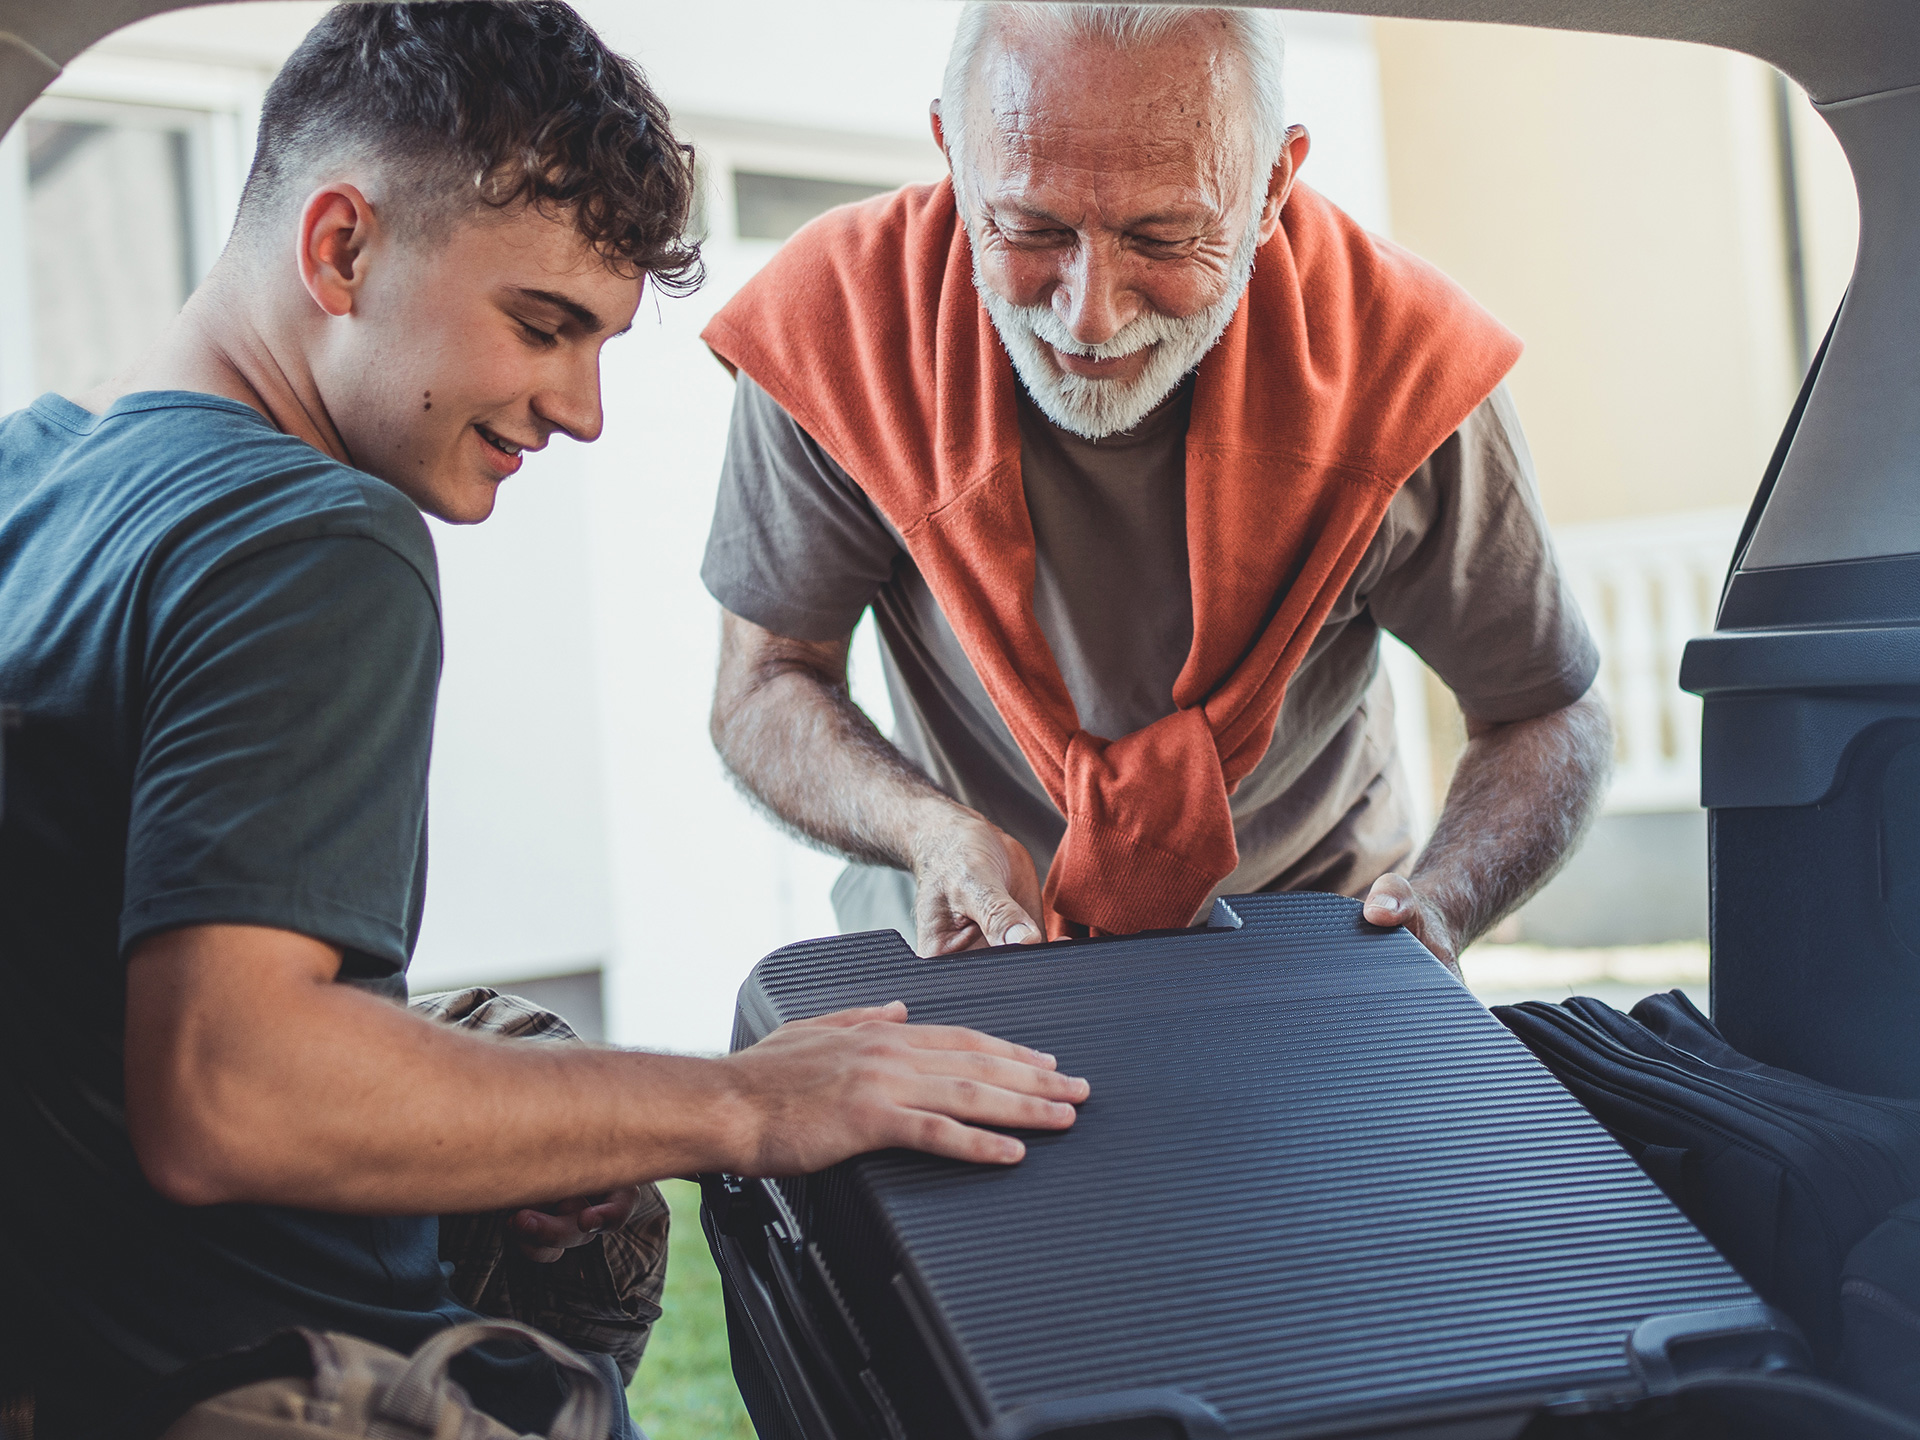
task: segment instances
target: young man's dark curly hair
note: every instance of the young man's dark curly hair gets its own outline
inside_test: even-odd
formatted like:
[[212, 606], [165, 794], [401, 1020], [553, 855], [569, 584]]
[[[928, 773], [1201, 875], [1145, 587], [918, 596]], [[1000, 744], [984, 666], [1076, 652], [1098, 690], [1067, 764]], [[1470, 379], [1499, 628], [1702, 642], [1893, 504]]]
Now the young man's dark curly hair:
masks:
[[473, 210], [529, 205], [570, 220], [608, 263], [627, 273], [643, 272], [668, 293], [690, 292], [703, 278], [697, 245], [685, 236], [696, 186], [692, 147], [674, 139], [665, 107], [634, 63], [611, 51], [573, 9], [559, 0], [461, 0], [457, 3], [341, 4], [321, 20], [289, 59], [265, 96], [254, 163], [241, 201], [239, 230], [244, 235], [302, 197], [331, 159], [371, 160], [391, 177], [404, 200], [389, 223], [432, 236]]

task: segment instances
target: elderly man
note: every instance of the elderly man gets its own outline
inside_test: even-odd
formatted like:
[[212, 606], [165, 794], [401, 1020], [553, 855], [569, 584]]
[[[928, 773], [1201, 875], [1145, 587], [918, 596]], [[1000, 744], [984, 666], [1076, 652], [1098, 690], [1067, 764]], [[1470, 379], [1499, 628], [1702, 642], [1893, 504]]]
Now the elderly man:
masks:
[[[1309, 138], [1280, 117], [1280, 39], [1270, 17], [1251, 11], [995, 4], [964, 11], [933, 125], [952, 179], [833, 212], [801, 232], [715, 319], [703, 338], [738, 377], [734, 421], [703, 578], [726, 612], [712, 733], [732, 773], [786, 825], [857, 862], [834, 893], [845, 929], [896, 925], [926, 952], [1189, 924], [1215, 893], [1268, 888], [1364, 893], [1370, 922], [1409, 927], [1444, 963], [1538, 887], [1573, 845], [1602, 792], [1610, 747], [1591, 642], [1556, 568], [1504, 377], [1520, 344], [1447, 280], [1296, 183]], [[1384, 625], [1420, 652], [1459, 696], [1471, 737], [1429, 846], [1404, 878], [1411, 845], [1377, 632]], [[876, 612], [898, 724], [890, 743], [848, 699], [849, 634], [869, 604]]]

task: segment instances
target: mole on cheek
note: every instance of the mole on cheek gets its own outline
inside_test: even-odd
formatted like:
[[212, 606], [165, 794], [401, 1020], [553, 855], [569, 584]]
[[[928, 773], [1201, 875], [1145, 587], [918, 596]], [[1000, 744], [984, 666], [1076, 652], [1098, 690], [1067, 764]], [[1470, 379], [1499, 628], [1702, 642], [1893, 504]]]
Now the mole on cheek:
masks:
[[431, 403], [430, 398], [431, 390], [423, 392], [423, 397], [426, 401], [423, 405], [423, 410], [431, 410]]

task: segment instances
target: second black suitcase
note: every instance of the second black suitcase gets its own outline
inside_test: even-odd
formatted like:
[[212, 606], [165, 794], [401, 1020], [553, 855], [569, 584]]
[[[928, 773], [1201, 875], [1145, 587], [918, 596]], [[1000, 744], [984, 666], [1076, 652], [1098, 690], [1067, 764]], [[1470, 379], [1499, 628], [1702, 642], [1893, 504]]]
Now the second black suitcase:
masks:
[[726, 1283], [735, 1372], [762, 1440], [1258, 1440], [1333, 1435], [1508, 1437], [1544, 1406], [1567, 1412], [1618, 1405], [1698, 1369], [1793, 1367], [1804, 1357], [1791, 1325], [1769, 1310], [1563, 1088], [1409, 935], [1367, 927], [1356, 902], [1323, 895], [1235, 897], [1197, 931], [918, 960], [892, 931], [789, 946], [760, 963], [741, 991], [736, 1048], [791, 1019], [901, 998], [917, 1020], [970, 1025], [1051, 1052], [1094, 1087], [1072, 1131], [1029, 1137], [1026, 1161], [1005, 1171], [888, 1151], [801, 1180], [765, 1183], [708, 1177], [704, 1220]]

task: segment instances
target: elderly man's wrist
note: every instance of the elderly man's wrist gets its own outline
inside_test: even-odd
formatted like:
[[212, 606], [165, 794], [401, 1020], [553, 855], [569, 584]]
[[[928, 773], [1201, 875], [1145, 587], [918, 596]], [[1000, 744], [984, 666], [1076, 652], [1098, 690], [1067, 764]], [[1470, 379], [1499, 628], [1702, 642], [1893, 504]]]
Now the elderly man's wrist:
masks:
[[937, 863], [940, 856], [951, 853], [956, 831], [969, 825], [990, 823], [977, 812], [943, 795], [935, 794], [915, 802], [903, 832], [905, 858], [909, 872], [918, 875], [929, 865]]
[[1444, 957], [1457, 970], [1459, 953], [1467, 942], [1468, 917], [1474, 908], [1470, 897], [1454, 887], [1430, 878], [1411, 878], [1416, 905], [1422, 912], [1435, 944], [1447, 952]]

